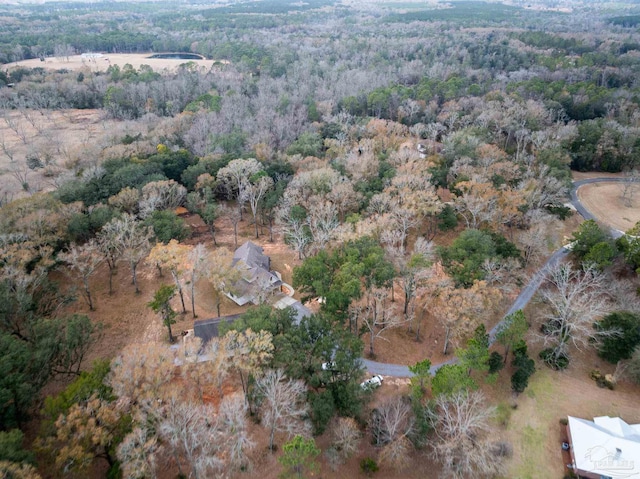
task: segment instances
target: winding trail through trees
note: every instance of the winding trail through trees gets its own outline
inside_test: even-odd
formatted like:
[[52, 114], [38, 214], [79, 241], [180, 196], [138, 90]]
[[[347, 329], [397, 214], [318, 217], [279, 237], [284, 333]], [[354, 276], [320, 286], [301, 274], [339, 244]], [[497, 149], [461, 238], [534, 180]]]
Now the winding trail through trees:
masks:
[[[505, 315], [505, 317], [526, 306], [532, 298], [542, 283], [548, 269], [565, 259], [569, 253], [568, 249], [564, 246], [554, 252], [523, 288]], [[362, 363], [369, 373], [395, 377], [409, 377], [414, 376], [406, 365], [376, 362], [363, 358]], [[579, 214], [586, 220], [596, 220], [593, 214], [582, 205], [576, 192], [582, 185], [603, 182], [624, 182], [629, 180], [623, 178], [591, 178], [573, 182], [572, 188], [570, 193], [571, 203]], [[430, 371], [432, 375], [442, 366], [455, 363], [458, 359], [453, 355], [448, 361], [432, 365]], [[504, 320], [504, 318], [489, 331], [490, 344], [493, 344], [498, 328]], [[625, 233], [615, 229], [611, 229], [611, 235], [616, 238]]]

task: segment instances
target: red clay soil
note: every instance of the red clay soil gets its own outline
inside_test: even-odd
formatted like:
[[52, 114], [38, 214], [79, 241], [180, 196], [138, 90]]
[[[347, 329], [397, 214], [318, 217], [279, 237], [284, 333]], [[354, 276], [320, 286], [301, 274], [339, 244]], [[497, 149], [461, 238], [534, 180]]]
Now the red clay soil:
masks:
[[[108, 295], [108, 270], [104, 265], [92, 279], [92, 289], [97, 305], [96, 311], [90, 312], [85, 304], [79, 300], [68, 308], [68, 312], [78, 312], [89, 315], [92, 320], [102, 322], [105, 326], [102, 338], [91, 350], [84, 365], [87, 369], [94, 358], [112, 358], [126, 345], [133, 342], [166, 341], [166, 329], [162, 326], [159, 318], [146, 305], [159, 285], [172, 282], [169, 276], [159, 278], [154, 267], [142, 265], [139, 272], [140, 295], [135, 293], [127, 264], [121, 263], [118, 273], [114, 280], [114, 295]], [[422, 314], [421, 340], [417, 342], [414, 335], [404, 327], [388, 332], [386, 340], [376, 339], [376, 360], [400, 364], [411, 364], [428, 357], [434, 364], [450, 358], [442, 354], [444, 329], [429, 314]], [[263, 247], [272, 260], [272, 268], [282, 273], [285, 282], [291, 282], [293, 268], [300, 263], [296, 254], [276, 236], [274, 244], [268, 241], [268, 230], [264, 232], [257, 240], [248, 215], [239, 227], [238, 244], [251, 240]], [[249, 474], [241, 473], [237, 477], [260, 477], [264, 479], [275, 479], [282, 470], [274, 455], [267, 450], [267, 436], [265, 431], [256, 425], [252, 427], [252, 433], [257, 443], [253, 455], [253, 469]], [[337, 471], [332, 471], [324, 457], [320, 456], [321, 472], [313, 477], [334, 478], [366, 477], [360, 472], [359, 461], [366, 457], [377, 458], [379, 452], [371, 443], [370, 436], [362, 438], [360, 451]], [[391, 479], [437, 477], [439, 469], [429, 457], [427, 450], [414, 453], [406, 470], [394, 471], [382, 466], [376, 477]], [[388, 397], [406, 393], [408, 380], [387, 378], [383, 386], [375, 393], [373, 407]], [[198, 284], [196, 299], [196, 310], [200, 318], [215, 317], [215, 308], [205, 286]], [[235, 245], [232, 225], [224, 218], [217, 222], [217, 244], [234, 251]], [[200, 227], [199, 218], [186, 217], [187, 221], [198, 227], [198, 233], [188, 244], [204, 243], [209, 247], [214, 247], [210, 233]], [[189, 313], [178, 317], [179, 322], [173, 327], [175, 333], [192, 327], [193, 320], [190, 308], [190, 299], [188, 295], [184, 298]], [[233, 314], [244, 310], [230, 301], [223, 301], [221, 314]], [[457, 231], [438, 236], [438, 244], [449, 244], [457, 235]], [[328, 433], [316, 438], [318, 446], [325, 451], [330, 441]], [[157, 476], [162, 479], [175, 477], [177, 470], [173, 468]], [[402, 295], [397, 289], [396, 298], [401, 309]], [[177, 311], [181, 310], [177, 297], [172, 305]], [[228, 393], [239, 385], [231, 383], [226, 388]], [[59, 389], [63, 383], [48, 388], [48, 392]], [[213, 391], [207, 398], [215, 402], [216, 395]], [[105, 474], [98, 466], [95, 477]], [[286, 439], [278, 436], [277, 443], [282, 444]], [[493, 321], [500, 319], [498, 314]]]

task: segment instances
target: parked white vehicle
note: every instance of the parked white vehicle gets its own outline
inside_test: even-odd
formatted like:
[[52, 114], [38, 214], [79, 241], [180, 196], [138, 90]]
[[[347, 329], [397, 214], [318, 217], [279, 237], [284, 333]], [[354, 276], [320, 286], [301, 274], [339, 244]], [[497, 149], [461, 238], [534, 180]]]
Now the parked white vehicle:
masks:
[[336, 366], [337, 367], [335, 362], [324, 362], [326, 363], [322, 363], [321, 368], [322, 370], [327, 371], [332, 371], [336, 370]]
[[376, 375], [369, 379], [368, 379], [361, 383], [361, 388], [366, 390], [368, 389], [372, 390], [377, 388], [382, 385], [383, 380], [382, 376], [378, 375]]

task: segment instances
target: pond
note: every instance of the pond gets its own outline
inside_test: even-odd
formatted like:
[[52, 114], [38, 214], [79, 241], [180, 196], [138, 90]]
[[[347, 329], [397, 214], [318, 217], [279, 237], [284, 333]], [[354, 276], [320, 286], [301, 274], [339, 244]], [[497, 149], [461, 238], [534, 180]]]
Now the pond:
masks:
[[147, 58], [154, 59], [170, 59], [191, 60], [205, 60], [206, 58], [202, 55], [191, 53], [178, 52], [176, 53], [160, 53], [152, 55]]

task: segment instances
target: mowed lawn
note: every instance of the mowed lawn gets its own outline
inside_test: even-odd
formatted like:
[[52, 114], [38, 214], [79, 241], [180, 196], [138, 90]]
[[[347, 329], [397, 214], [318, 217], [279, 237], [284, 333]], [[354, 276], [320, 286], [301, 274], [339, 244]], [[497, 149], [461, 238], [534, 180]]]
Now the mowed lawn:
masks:
[[[569, 415], [591, 420], [596, 416], [618, 416], [631, 424], [640, 423], [640, 388], [627, 382], [620, 382], [614, 391], [597, 387], [594, 381], [589, 378], [590, 366], [581, 365], [562, 372], [553, 371], [537, 361], [537, 370], [533, 377], [527, 390], [516, 399], [517, 408], [512, 411], [507, 428], [507, 433], [513, 446], [513, 455], [506, 477], [516, 479], [562, 478], [566, 472], [565, 466], [566, 458], [562, 456], [561, 441], [566, 440], [564, 429], [559, 420]], [[605, 372], [611, 372], [612, 366], [600, 364]]]

